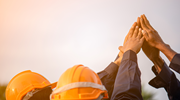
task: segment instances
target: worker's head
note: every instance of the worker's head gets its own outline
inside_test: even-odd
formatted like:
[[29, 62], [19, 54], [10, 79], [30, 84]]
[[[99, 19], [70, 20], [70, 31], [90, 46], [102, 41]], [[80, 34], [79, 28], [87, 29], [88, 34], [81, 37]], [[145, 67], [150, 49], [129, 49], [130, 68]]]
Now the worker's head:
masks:
[[52, 93], [50, 98], [52, 99], [50, 100], [100, 100], [104, 98], [104, 99], [109, 97], [106, 90], [104, 86], [103, 86], [99, 77], [95, 72], [91, 70], [87, 67], [85, 67], [82, 65], [77, 65], [75, 66], [70, 68], [63, 73], [60, 78], [57, 84], [56, 88]]
[[46, 78], [39, 74], [34, 72], [32, 72], [29, 70], [28, 70], [20, 73], [13, 77], [9, 83], [6, 89], [6, 100], [49, 100], [49, 97], [52, 91], [52, 88], [56, 86], [56, 83], [51, 84]]

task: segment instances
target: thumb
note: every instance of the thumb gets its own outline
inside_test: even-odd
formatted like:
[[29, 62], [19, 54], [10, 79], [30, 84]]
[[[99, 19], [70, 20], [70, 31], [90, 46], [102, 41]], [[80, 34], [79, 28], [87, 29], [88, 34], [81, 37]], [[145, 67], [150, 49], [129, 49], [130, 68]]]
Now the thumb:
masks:
[[147, 41], [149, 37], [147, 32], [144, 30], [142, 30], [142, 33], [144, 37], [146, 40]]
[[119, 46], [118, 50], [119, 49], [122, 53], [124, 51], [123, 48], [123, 46]]

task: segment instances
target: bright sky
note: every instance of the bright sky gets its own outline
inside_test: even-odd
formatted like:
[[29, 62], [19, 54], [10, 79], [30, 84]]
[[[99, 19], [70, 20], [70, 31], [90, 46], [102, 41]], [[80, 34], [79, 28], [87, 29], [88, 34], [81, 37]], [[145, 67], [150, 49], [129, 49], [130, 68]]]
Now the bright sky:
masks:
[[[111, 62], [115, 59], [119, 51], [118, 46], [122, 45], [125, 37], [131, 26], [141, 14], [145, 14], [148, 18], [153, 27], [157, 30], [165, 42], [171, 46], [176, 52], [180, 51], [180, 46], [177, 44], [180, 43], [179, 37], [180, 15], [179, 8], [180, 1], [176, 0], [100, 0], [30, 0], [0, 0], [0, 84], [8, 83], [11, 79], [14, 76], [18, 73], [25, 70], [31, 70], [39, 73], [46, 77], [51, 82], [57, 81], [62, 73], [68, 68], [78, 64], [82, 64], [89, 67], [96, 72], [103, 70]], [[145, 89], [156, 94], [155, 99], [160, 100], [168, 100], [164, 89], [155, 89], [148, 85], [148, 81], [152, 79], [155, 76], [151, 70], [152, 62], [146, 57], [142, 51], [138, 55], [139, 66], [142, 74], [142, 82], [145, 86]], [[163, 59], [169, 64], [169, 62], [164, 55], [162, 55]], [[180, 80], [180, 75], [176, 74], [176, 75]]]

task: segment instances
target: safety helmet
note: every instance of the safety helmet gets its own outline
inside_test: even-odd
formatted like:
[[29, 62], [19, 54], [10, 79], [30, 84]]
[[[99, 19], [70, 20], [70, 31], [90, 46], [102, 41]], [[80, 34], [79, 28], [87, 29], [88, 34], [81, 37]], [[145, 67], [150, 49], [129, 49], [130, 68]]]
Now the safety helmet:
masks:
[[24, 71], [20, 73], [13, 77], [7, 86], [6, 91], [6, 100], [22, 100], [23, 97], [28, 93], [36, 89], [39, 89], [44, 88], [48, 86], [53, 86], [50, 88], [54, 88], [56, 85], [56, 83], [51, 84], [46, 78], [39, 74], [31, 71], [29, 70], [25, 71]]
[[104, 86], [103, 86], [99, 77], [96, 73], [87, 67], [86, 67], [82, 65], [77, 65], [75, 66], [70, 68], [63, 73], [60, 78], [57, 84], [56, 88], [52, 93], [50, 97], [51, 100], [90, 100], [100, 98], [98, 97], [102, 96], [102, 98], [106, 99], [108, 98], [108, 94], [107, 91]]

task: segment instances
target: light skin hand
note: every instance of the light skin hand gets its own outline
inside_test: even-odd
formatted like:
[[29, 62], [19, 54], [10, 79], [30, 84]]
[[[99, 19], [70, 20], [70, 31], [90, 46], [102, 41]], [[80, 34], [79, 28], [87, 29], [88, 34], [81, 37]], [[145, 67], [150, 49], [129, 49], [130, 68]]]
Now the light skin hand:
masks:
[[[176, 52], [172, 50], [169, 46], [165, 44], [161, 38], [158, 33], [150, 24], [145, 15], [141, 15], [140, 21], [141, 25], [141, 26], [143, 29], [143, 35], [148, 43], [145, 42], [145, 45], [143, 46], [143, 50], [150, 60], [153, 61], [153, 60], [156, 61], [159, 57], [160, 59], [159, 50], [163, 52], [169, 60], [170, 62], [174, 56], [176, 53]], [[150, 54], [153, 52], [155, 54]], [[163, 61], [162, 59], [161, 61]], [[158, 49], [155, 49], [156, 48]]]
[[[115, 64], [119, 66], [120, 66], [121, 60], [122, 60], [123, 52], [116, 61], [114, 61]], [[120, 50], [120, 52], [121, 52], [121, 51]]]
[[120, 51], [125, 52], [129, 50], [131, 50], [135, 52], [137, 54], [140, 50], [142, 46], [144, 41], [144, 37], [143, 37], [141, 32], [142, 30], [138, 28], [140, 27], [136, 26], [136, 28], [132, 27], [129, 32], [128, 35], [126, 42], [123, 46], [124, 47], [120, 46], [119, 49]]
[[124, 47], [124, 45], [127, 41], [130, 36], [131, 34], [132, 36], [132, 32], [133, 34], [135, 27], [138, 25], [136, 24], [138, 23], [134, 22], [128, 33], [125, 38], [123, 45]]
[[140, 29], [141, 28], [140, 19], [140, 17], [138, 17], [137, 20], [137, 25]]
[[[123, 44], [124, 45], [127, 41], [129, 37], [130, 34], [131, 36], [131, 34], [134, 30], [137, 24], [135, 21], [134, 23], [126, 36]], [[120, 66], [121, 61], [123, 56], [123, 53], [120, 49], [119, 55], [118, 53], [119, 58], [115, 61], [113, 62], [117, 65]]]

